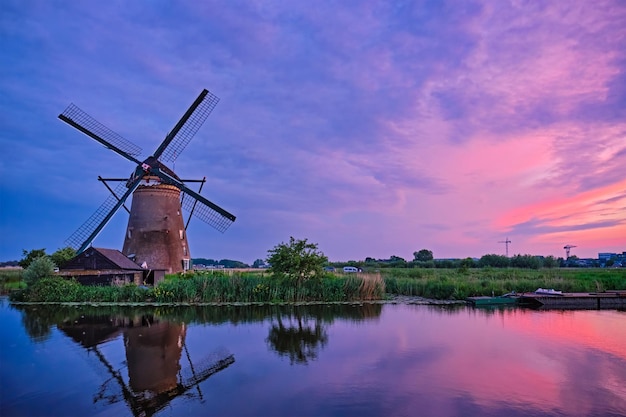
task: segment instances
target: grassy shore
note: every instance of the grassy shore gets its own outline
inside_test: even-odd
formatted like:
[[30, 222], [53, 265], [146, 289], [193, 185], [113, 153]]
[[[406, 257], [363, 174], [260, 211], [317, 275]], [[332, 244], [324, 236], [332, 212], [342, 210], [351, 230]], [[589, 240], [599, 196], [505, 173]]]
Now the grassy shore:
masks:
[[235, 302], [268, 303], [322, 301], [335, 302], [377, 300], [384, 297], [384, 284], [379, 275], [357, 276], [337, 276], [329, 275], [315, 279], [310, 279], [298, 286], [286, 280], [255, 273], [229, 273], [216, 272], [188, 274], [183, 276], [169, 276], [156, 287], [139, 287], [134, 285], [118, 286], [83, 286], [74, 281], [55, 278], [44, 278], [25, 290], [12, 292], [10, 296], [12, 301], [39, 302], [142, 302], [165, 303], [231, 303]]
[[626, 289], [626, 269], [552, 269], [536, 270], [505, 268], [459, 269], [407, 269], [400, 268], [371, 273], [347, 274], [328, 274], [320, 278], [307, 280], [300, 286], [296, 286], [291, 282], [273, 277], [265, 272], [207, 272], [193, 273], [182, 276], [171, 276], [154, 288], [139, 287], [132, 285], [120, 287], [105, 287], [83, 286], [73, 281], [56, 278], [45, 278], [27, 289], [15, 290], [23, 287], [23, 282], [16, 280], [17, 272], [5, 277], [6, 272], [0, 272], [0, 280], [5, 291], [10, 290], [12, 301], [43, 302], [134, 302], [173, 303], [227, 303], [238, 302], [261, 303], [304, 302], [314, 301], [325, 302], [353, 302], [384, 299], [396, 295], [417, 296], [440, 300], [462, 300], [470, 296], [499, 295], [513, 291], [533, 291], [539, 288], [552, 288], [566, 292], [584, 292]]
[[514, 291], [518, 292], [533, 291], [539, 288], [551, 288], [567, 292], [585, 292], [626, 289], [626, 268], [615, 269], [583, 268], [567, 269], [563, 268], [534, 270], [530, 269], [502, 268], [481, 268], [477, 269], [403, 269], [381, 270], [384, 279], [386, 292], [391, 294], [412, 295], [436, 299], [453, 299], [460, 300], [472, 296], [483, 296], [500, 295]]

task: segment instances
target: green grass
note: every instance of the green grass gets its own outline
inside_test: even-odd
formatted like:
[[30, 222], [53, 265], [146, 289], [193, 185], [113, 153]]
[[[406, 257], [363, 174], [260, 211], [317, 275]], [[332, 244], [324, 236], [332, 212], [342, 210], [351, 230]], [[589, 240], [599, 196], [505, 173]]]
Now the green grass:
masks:
[[0, 293], [5, 294], [12, 291], [24, 288], [27, 286], [23, 281], [22, 278], [23, 269], [5, 268], [0, 268]]
[[499, 295], [513, 291], [522, 292], [535, 290], [540, 287], [552, 288], [566, 292], [588, 292], [626, 289], [626, 269], [544, 269], [536, 270], [507, 268], [457, 269], [387, 269], [375, 274], [329, 274], [317, 279], [311, 279], [298, 286], [287, 280], [260, 273], [236, 272], [206, 272], [169, 276], [155, 288], [142, 288], [130, 284], [122, 287], [106, 286], [82, 286], [76, 282], [59, 278], [44, 278], [26, 290], [15, 272], [2, 281], [3, 288], [18, 290], [9, 292], [13, 301], [47, 302], [137, 302], [168, 303], [232, 303], [237, 302], [262, 303], [307, 302], [311, 301], [330, 302], [377, 300], [385, 298], [385, 294], [415, 296], [444, 300], [462, 300], [470, 296]]
[[384, 280], [387, 293], [418, 296], [437, 299], [464, 299], [471, 296], [492, 295], [500, 295], [513, 291], [522, 292], [535, 290], [539, 288], [552, 288], [566, 292], [588, 292], [608, 290], [621, 290], [626, 289], [626, 269], [544, 269], [536, 270], [509, 268], [484, 268], [480, 269], [453, 270], [449, 269], [405, 269], [385, 270], [381, 271]]
[[241, 302], [264, 303], [321, 301], [333, 302], [342, 301], [359, 301], [382, 298], [384, 294], [383, 280], [378, 276], [348, 277], [337, 277], [330, 275], [317, 279], [309, 279], [299, 286], [285, 280], [254, 274], [195, 273], [184, 276], [169, 277], [154, 288], [143, 288], [132, 285], [119, 287], [111, 286], [82, 286], [75, 281], [58, 278], [44, 278], [25, 290], [12, 293], [10, 298], [14, 301], [39, 302], [143, 302], [166, 303], [226, 303]]

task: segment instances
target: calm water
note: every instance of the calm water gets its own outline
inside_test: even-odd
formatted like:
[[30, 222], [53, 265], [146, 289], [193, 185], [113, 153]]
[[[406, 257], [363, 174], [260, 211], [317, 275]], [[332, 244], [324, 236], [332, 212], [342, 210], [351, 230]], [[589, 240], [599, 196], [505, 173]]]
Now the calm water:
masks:
[[1, 401], [0, 416], [15, 416], [289, 416], [626, 416], [626, 313], [617, 311], [581, 311], [483, 310], [406, 305], [161, 308], [141, 309], [11, 306], [3, 299], [0, 307]]

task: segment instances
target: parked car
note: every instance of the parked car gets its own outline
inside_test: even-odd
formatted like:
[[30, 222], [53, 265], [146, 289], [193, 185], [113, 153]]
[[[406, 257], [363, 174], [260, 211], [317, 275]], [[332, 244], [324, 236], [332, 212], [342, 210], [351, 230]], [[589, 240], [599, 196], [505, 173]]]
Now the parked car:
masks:
[[330, 272], [334, 272], [335, 270], [335, 268], [331, 266], [326, 266], [322, 269], [324, 269], [324, 271]]
[[346, 273], [353, 273], [360, 272], [358, 271], [360, 270], [355, 267], [349, 266], [347, 266], [343, 268], [343, 272]]

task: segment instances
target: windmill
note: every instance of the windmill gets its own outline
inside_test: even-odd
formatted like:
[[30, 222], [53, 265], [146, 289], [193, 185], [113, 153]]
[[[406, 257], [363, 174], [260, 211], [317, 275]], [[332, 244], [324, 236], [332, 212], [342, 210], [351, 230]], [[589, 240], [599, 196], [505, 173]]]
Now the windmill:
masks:
[[570, 250], [573, 248], [578, 247], [574, 245], [567, 245], [562, 249], [565, 249], [566, 253], [566, 260], [568, 260], [570, 256]]
[[[81, 315], [81, 317], [56, 324], [59, 330], [86, 349], [88, 356], [97, 358], [102, 366], [96, 367], [96, 372], [100, 374], [104, 369], [110, 375], [100, 387], [98, 393], [93, 396], [93, 403], [102, 403], [106, 406], [124, 401], [128, 406], [133, 416], [152, 416], [170, 404], [175, 397], [184, 396], [187, 400], [194, 399], [204, 400], [200, 385], [211, 376], [227, 368], [235, 362], [235, 356], [225, 348], [218, 348], [193, 362], [186, 341], [186, 325], [182, 323], [160, 321], [149, 315], [130, 317]], [[118, 368], [105, 355], [99, 346], [104, 343], [122, 339], [125, 358], [122, 368]], [[189, 364], [183, 368], [183, 351]], [[125, 366], [127, 375], [122, 371]]]
[[497, 243], [504, 243], [506, 248], [506, 257], [508, 257], [509, 256], [508, 251], [508, 246], [510, 242], [511, 244], [511, 242], [508, 238], [508, 236], [505, 241], [500, 241]]
[[[81, 253], [88, 247], [122, 206], [130, 213], [122, 252], [138, 264], [151, 269], [160, 269], [170, 273], [180, 272], [189, 268], [190, 254], [186, 231], [189, 221], [185, 225], [181, 212], [181, 206], [203, 221], [223, 233], [235, 220], [235, 216], [199, 194], [205, 180], [181, 180], [164, 162], [174, 162], [196, 133], [220, 99], [204, 89], [178, 122], [156, 149], [154, 153], [146, 159], [140, 160], [141, 148], [101, 124], [72, 103], [57, 117], [136, 165], [129, 178], [99, 178], [112, 193], [92, 216], [66, 240], [67, 244]], [[198, 192], [188, 188], [185, 182], [201, 182]], [[113, 191], [105, 181], [117, 181], [118, 185]], [[126, 209], [125, 202], [132, 193], [131, 210]]]

